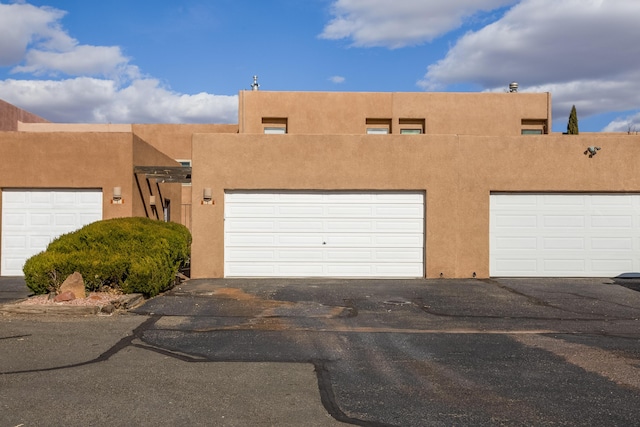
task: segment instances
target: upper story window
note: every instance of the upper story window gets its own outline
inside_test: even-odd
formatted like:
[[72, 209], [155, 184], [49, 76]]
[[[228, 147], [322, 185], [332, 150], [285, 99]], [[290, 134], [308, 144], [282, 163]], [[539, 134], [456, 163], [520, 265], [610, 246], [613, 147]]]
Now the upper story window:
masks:
[[366, 134], [391, 134], [391, 119], [387, 119], [367, 118], [366, 121]]
[[268, 117], [266, 118], [262, 118], [262, 122], [263, 130], [264, 134], [284, 134], [288, 133], [288, 118], [278, 118]]
[[400, 134], [421, 134], [425, 133], [425, 119], [421, 119], [401, 118], [399, 120], [400, 130]]
[[521, 135], [539, 135], [547, 133], [547, 119], [521, 119]]

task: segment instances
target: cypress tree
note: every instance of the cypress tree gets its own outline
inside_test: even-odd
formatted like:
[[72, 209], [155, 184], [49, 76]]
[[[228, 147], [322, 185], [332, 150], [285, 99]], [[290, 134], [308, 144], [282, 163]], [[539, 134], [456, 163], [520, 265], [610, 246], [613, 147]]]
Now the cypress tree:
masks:
[[575, 135], [579, 134], [578, 121], [576, 109], [575, 105], [573, 105], [570, 114], [567, 127], [567, 134], [574, 135]]

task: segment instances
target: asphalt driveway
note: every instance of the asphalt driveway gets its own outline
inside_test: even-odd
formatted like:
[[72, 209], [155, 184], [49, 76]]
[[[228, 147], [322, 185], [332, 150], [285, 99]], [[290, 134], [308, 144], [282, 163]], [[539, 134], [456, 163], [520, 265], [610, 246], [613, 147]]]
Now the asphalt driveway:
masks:
[[144, 335], [145, 343], [207, 361], [309, 363], [315, 367], [320, 395], [327, 411], [337, 420], [351, 424], [409, 426], [434, 425], [631, 425], [640, 419], [640, 294], [605, 279], [568, 279], [540, 280], [513, 279], [509, 280], [361, 280], [195, 280], [145, 304], [135, 312], [159, 318]]
[[[66, 345], [42, 349], [32, 362], [22, 359], [13, 339], [0, 339], [0, 350], [9, 357], [0, 363], [0, 392], [5, 412], [17, 415], [11, 421], [28, 420], [21, 398], [37, 399], [42, 387], [28, 389], [36, 374], [58, 372], [50, 381], [60, 381], [82, 363], [88, 383], [100, 376], [128, 372], [140, 386], [131, 391], [142, 405], [119, 418], [104, 418], [117, 425], [120, 419], [144, 424], [145, 417], [175, 423], [181, 419], [193, 425], [325, 425], [399, 426], [512, 425], [617, 426], [637, 425], [640, 414], [640, 293], [607, 279], [405, 280], [215, 280], [191, 280], [159, 297], [150, 300], [130, 314], [111, 317], [100, 322], [110, 346], [96, 346], [87, 331], [84, 345], [69, 331]], [[94, 320], [37, 320], [11, 316], [1, 319], [6, 336], [39, 336], [38, 324], [82, 330]], [[165, 389], [174, 406], [154, 404], [150, 398]], [[98, 393], [100, 397], [127, 406], [117, 393]], [[71, 347], [77, 349], [66, 366], [58, 354]], [[64, 418], [68, 425], [82, 425], [83, 418]], [[82, 397], [70, 392], [68, 398], [82, 402]]]

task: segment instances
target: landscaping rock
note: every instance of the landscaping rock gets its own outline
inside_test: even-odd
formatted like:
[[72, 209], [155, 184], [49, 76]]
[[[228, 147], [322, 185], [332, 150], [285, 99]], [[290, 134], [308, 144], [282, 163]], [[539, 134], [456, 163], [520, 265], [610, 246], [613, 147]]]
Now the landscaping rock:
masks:
[[84, 281], [82, 276], [79, 272], [75, 272], [67, 277], [61, 286], [59, 290], [60, 294], [67, 292], [71, 292], [77, 298], [85, 298], [86, 294]]
[[58, 302], [71, 301], [77, 298], [75, 296], [71, 291], [66, 291], [59, 294], [54, 298], [54, 302]]

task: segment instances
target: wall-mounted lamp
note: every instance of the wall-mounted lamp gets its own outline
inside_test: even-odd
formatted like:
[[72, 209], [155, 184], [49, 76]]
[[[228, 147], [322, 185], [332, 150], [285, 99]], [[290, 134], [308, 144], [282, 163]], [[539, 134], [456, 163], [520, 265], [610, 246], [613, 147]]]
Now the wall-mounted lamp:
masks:
[[589, 158], [591, 158], [597, 154], [597, 151], [601, 150], [601, 147], [593, 146], [589, 146], [584, 153], [584, 154], [589, 156]]
[[123, 202], [122, 195], [122, 191], [121, 187], [113, 187], [112, 205], [113, 204], [122, 204]]
[[215, 203], [213, 203], [212, 194], [212, 189], [208, 187], [207, 187], [203, 189], [203, 197], [202, 204], [206, 204], [211, 205]]
[[151, 195], [149, 201], [150, 206], [156, 206], [156, 197], [153, 195]]

